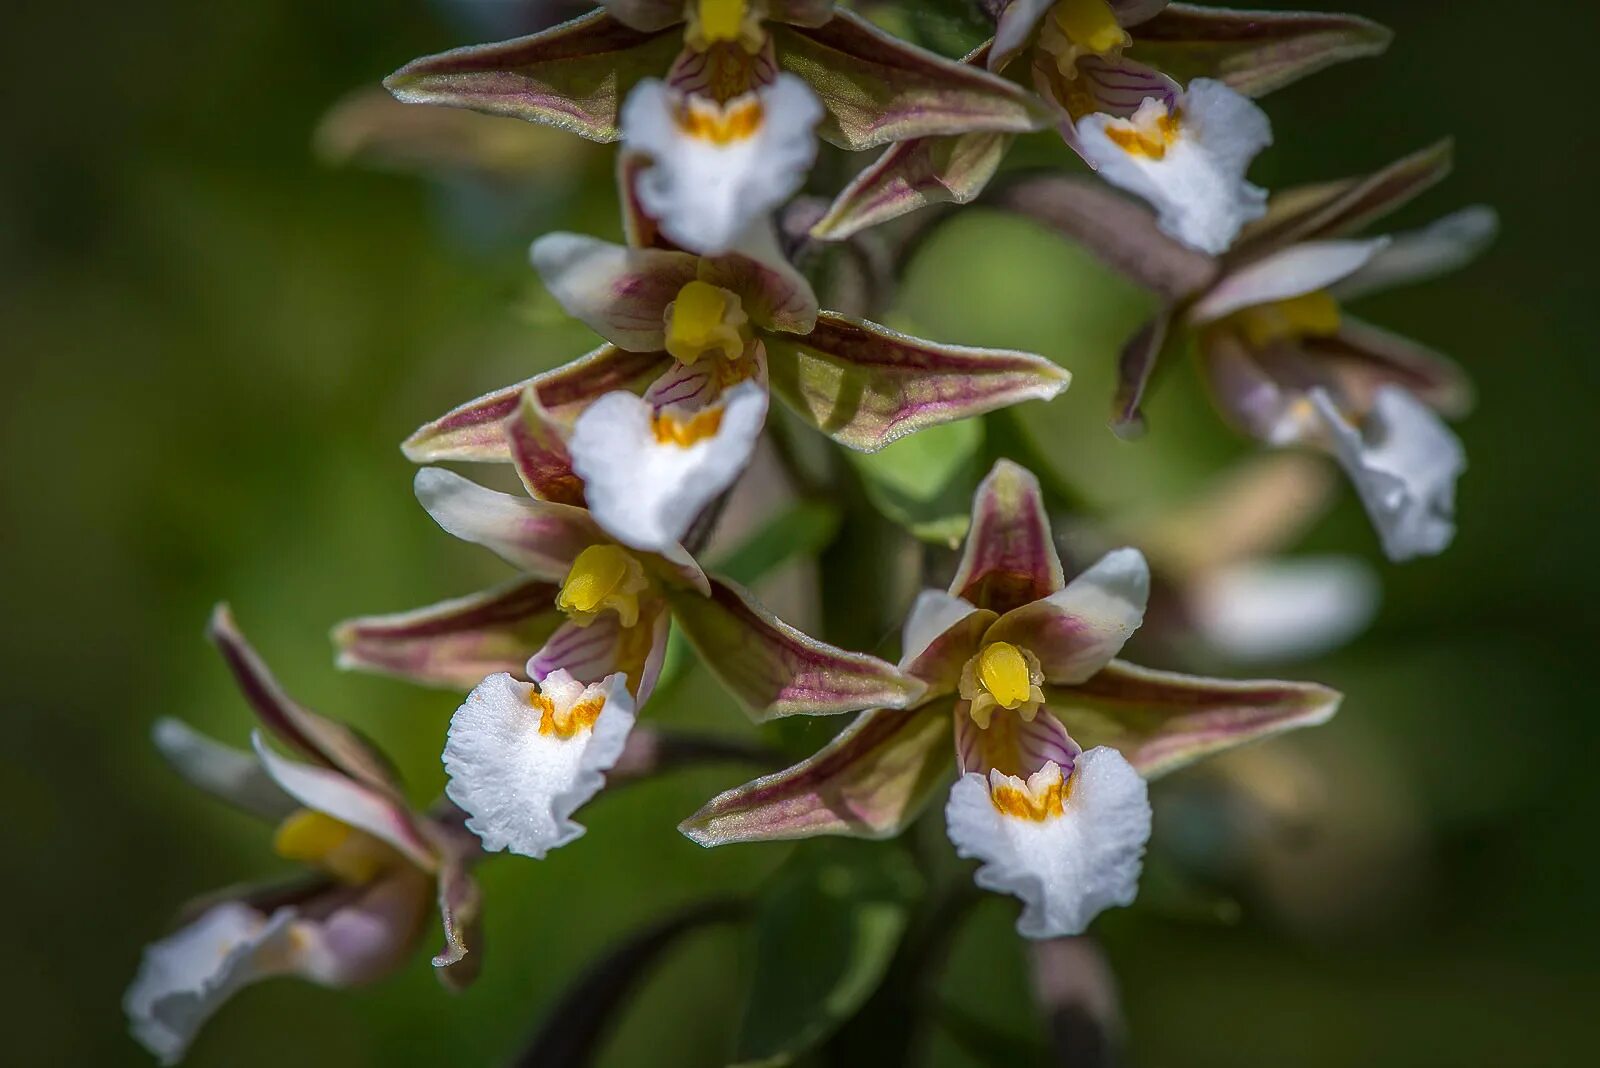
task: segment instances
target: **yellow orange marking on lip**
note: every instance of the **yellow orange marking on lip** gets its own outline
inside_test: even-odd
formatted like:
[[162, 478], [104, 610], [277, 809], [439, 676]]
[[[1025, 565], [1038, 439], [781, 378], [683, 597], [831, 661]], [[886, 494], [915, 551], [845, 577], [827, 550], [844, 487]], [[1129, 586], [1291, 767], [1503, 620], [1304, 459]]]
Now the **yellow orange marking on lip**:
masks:
[[1065, 801], [1070, 794], [1070, 781], [1064, 780], [1060, 770], [1057, 766], [1051, 775], [1038, 774], [1027, 780], [1012, 778], [1009, 782], [991, 783], [991, 802], [998, 811], [1008, 817], [1039, 823], [1063, 815]]
[[1181, 132], [1181, 120], [1177, 112], [1170, 112], [1157, 118], [1152, 126], [1125, 124], [1108, 124], [1105, 129], [1106, 136], [1127, 154], [1157, 161], [1163, 160]]
[[581, 700], [565, 711], [558, 710], [551, 698], [535, 690], [529, 697], [530, 705], [541, 714], [537, 730], [542, 735], [553, 736], [561, 740], [569, 740], [582, 731], [591, 730], [604, 709], [605, 701], [603, 697], [592, 697]]
[[719, 407], [699, 412], [684, 420], [669, 412], [656, 416], [653, 421], [655, 437], [658, 443], [686, 448], [714, 436], [720, 429], [724, 412], [723, 408]]
[[700, 97], [690, 97], [677, 115], [678, 128], [688, 137], [722, 146], [749, 139], [759, 131], [764, 121], [764, 109], [758, 96], [751, 92], [722, 106]]

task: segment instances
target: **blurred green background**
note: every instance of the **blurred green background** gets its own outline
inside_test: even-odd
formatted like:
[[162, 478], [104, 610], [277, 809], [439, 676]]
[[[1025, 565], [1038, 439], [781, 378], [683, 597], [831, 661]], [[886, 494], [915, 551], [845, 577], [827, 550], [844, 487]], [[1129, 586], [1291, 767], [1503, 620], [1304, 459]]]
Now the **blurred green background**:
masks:
[[[239, 743], [251, 720], [200, 633], [211, 603], [223, 597], [296, 696], [379, 737], [425, 801], [442, 783], [437, 756], [452, 697], [334, 671], [325, 630], [351, 613], [403, 609], [499, 581], [505, 569], [436, 529], [415, 505], [397, 441], [446, 406], [587, 349], [590, 336], [555, 312], [524, 266], [526, 241], [555, 225], [615, 234], [606, 158], [555, 182], [549, 205], [498, 212], [413, 179], [319, 166], [311, 134], [333, 100], [415, 56], [473, 38], [422, 1], [172, 0], [156, 4], [14, 5], [8, 17], [0, 264], [4, 349], [4, 694], [8, 948], [3, 990], [11, 1064], [143, 1064], [118, 1006], [142, 947], [194, 893], [279, 870], [263, 830], [191, 793], [164, 771], [146, 740], [154, 717], [171, 714]], [[1315, 769], [1324, 794], [1305, 833], [1219, 864], [1202, 891], [1147, 885], [1143, 908], [1105, 916], [1097, 927], [1121, 985], [1134, 1065], [1588, 1065], [1600, 938], [1588, 907], [1600, 889], [1594, 761], [1600, 726], [1592, 680], [1600, 598], [1595, 491], [1594, 168], [1585, 70], [1600, 22], [1590, 2], [1364, 5], [1400, 34], [1389, 56], [1330, 70], [1268, 100], [1279, 139], [1252, 174], [1269, 187], [1364, 171], [1449, 133], [1458, 136], [1458, 174], [1395, 221], [1407, 226], [1478, 200], [1499, 207], [1505, 233], [1487, 259], [1446, 280], [1368, 300], [1362, 315], [1458, 356], [1478, 380], [1480, 406], [1460, 428], [1470, 455], [1457, 545], [1443, 558], [1382, 570], [1386, 603], [1372, 631], [1338, 655], [1286, 669], [1349, 694], [1333, 725], [1272, 746]], [[194, 1048], [194, 1065], [494, 1064], [508, 1056], [586, 961], [631, 926], [706, 894], [752, 889], [789, 847], [700, 850], [675, 834], [674, 823], [743, 769], [688, 772], [603, 797], [584, 813], [590, 835], [544, 861], [487, 865], [489, 960], [480, 984], [461, 998], [438, 990], [422, 953], [403, 976], [353, 994], [279, 981], [248, 991], [219, 1015]], [[973, 211], [941, 234], [914, 265], [892, 320], [936, 338], [1043, 351], [1078, 374], [1072, 391], [1022, 420], [1065, 477], [1105, 503], [1159, 502], [1189, 490], [1246, 446], [1221, 429], [1185, 369], [1163, 382], [1146, 441], [1122, 445], [1103, 428], [1114, 349], [1146, 310], [1145, 297], [1099, 272], [1080, 252], [1015, 220]], [[722, 927], [671, 953], [603, 1050], [606, 1065], [718, 1065], [739, 1012], [745, 942]], [[1036, 1034], [1009, 901], [987, 899], [972, 916], [941, 983], [946, 1000], [1005, 1033]], [[698, 673], [651, 713], [661, 722], [742, 729], [732, 702]], [[1348, 493], [1312, 543], [1377, 558], [1374, 541]], [[982, 1063], [937, 1032], [927, 1063]], [[1161, 800], [1187, 789], [1183, 774], [1157, 794], [1157, 838], [1172, 837]]]

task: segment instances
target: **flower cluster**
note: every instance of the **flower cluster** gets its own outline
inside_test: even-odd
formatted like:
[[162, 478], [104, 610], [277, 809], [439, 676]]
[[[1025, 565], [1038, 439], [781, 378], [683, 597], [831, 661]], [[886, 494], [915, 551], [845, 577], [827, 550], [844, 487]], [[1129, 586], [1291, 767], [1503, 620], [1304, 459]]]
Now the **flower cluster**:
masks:
[[[446, 797], [422, 812], [412, 809], [390, 764], [361, 736], [292, 702], [220, 610], [211, 631], [262, 723], [251, 754], [224, 747], [171, 720], [156, 726], [156, 745], [186, 780], [277, 825], [274, 850], [307, 869], [300, 882], [207, 899], [148, 953], [125, 1003], [138, 1039], [170, 1064], [220, 1002], [254, 979], [291, 973], [327, 985], [359, 984], [404, 964], [434, 907], [444, 920], [439, 976], [459, 987], [476, 972], [479, 898], [470, 869], [500, 850], [538, 859], [584, 834], [577, 811], [634, 763], [675, 632], [752, 718], [855, 715], [819, 752], [715, 797], [680, 828], [702, 846], [831, 835], [881, 839], [902, 832], [948, 782], [944, 823], [957, 854], [978, 860], [977, 885], [1021, 899], [1020, 934], [1033, 940], [1082, 933], [1100, 911], [1134, 901], [1152, 818], [1146, 782], [1212, 753], [1331, 717], [1341, 697], [1315, 683], [1211, 678], [1135, 665], [1118, 657], [1150, 611], [1150, 647], [1196, 638], [1240, 660], [1302, 653], [1353, 634], [1372, 612], [1371, 571], [1347, 558], [1292, 565], [1267, 559], [1326, 494], [1319, 468], [1302, 455], [1262, 461], [1162, 527], [1077, 515], [1061, 538], [1051, 528], [1064, 511], [1028, 469], [998, 456], [973, 497], [964, 546], [947, 589], [925, 589], [908, 608], [896, 661], [808, 636], [702, 560], [725, 504], [770, 432], [872, 453], [911, 433], [1058, 395], [1071, 376], [1043, 356], [917, 338], [819, 302], [818, 258], [845, 247], [870, 258], [873, 227], [928, 228], [946, 216], [925, 207], [985, 200], [1069, 236], [1161, 297], [1161, 311], [1123, 350], [1112, 428], [1129, 438], [1145, 429], [1140, 405], [1159, 362], [1190, 346], [1223, 418], [1269, 447], [1321, 450], [1344, 468], [1392, 560], [1438, 553], [1449, 544], [1463, 449], [1441, 419], [1465, 411], [1469, 387], [1446, 359], [1349, 316], [1348, 300], [1462, 264], [1493, 236], [1494, 214], [1474, 207], [1397, 238], [1356, 235], [1445, 174], [1449, 150], [1432, 148], [1371, 174], [1269, 194], [1246, 174], [1274, 133], [1256, 97], [1329, 65], [1383, 51], [1388, 31], [1356, 16], [1235, 11], [1155, 0], [985, 0], [994, 36], [958, 61], [907, 43], [832, 0], [607, 0], [543, 32], [416, 59], [385, 82], [398, 100], [516, 119], [621, 147], [616, 164], [623, 244], [560, 231], [533, 242], [532, 267], [561, 308], [601, 338], [591, 353], [453, 408], [405, 441], [420, 504], [445, 532], [492, 551], [518, 573], [500, 587], [407, 612], [351, 619], [334, 632], [341, 665], [467, 692], [442, 741]], [[849, 152], [885, 149], [814, 211], [784, 210], [814, 176], [822, 142]], [[1021, 136], [1059, 137], [1093, 174], [999, 174], [1009, 145]], [[508, 464], [523, 490], [502, 493], [438, 464]]]

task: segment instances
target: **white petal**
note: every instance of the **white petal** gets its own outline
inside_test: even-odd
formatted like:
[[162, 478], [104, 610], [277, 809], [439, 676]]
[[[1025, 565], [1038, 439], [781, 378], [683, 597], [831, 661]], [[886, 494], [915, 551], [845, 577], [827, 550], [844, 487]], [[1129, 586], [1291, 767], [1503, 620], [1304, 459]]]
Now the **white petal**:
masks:
[[[596, 522], [621, 543], [639, 549], [663, 554], [678, 545], [702, 510], [731, 485], [749, 461], [765, 421], [768, 404], [767, 388], [749, 379], [724, 392], [718, 400], [694, 413], [703, 415], [721, 408], [722, 414], [714, 432], [687, 445], [657, 439], [656, 418], [648, 402], [627, 392], [609, 393], [590, 405], [578, 419], [568, 445], [575, 472], [584, 480], [587, 503]], [[676, 418], [677, 409], [667, 408], [661, 417]]]
[[751, 223], [775, 209], [799, 189], [818, 151], [814, 128], [824, 114], [819, 100], [802, 79], [784, 71], [771, 84], [728, 102], [724, 114], [755, 107], [760, 116], [734, 135], [721, 140], [691, 133], [681, 119], [691, 107], [714, 118], [717, 106], [703, 97], [687, 98], [654, 78], [639, 82], [622, 108], [621, 127], [627, 148], [650, 156], [654, 164], [637, 178], [637, 196], [645, 211], [657, 220], [662, 232], [676, 243], [699, 254], [719, 254], [735, 246]]
[[[967, 773], [952, 789], [946, 811], [949, 836], [961, 856], [983, 861], [974, 879], [981, 888], [1015, 895], [1025, 903], [1018, 925], [1019, 934], [1035, 939], [1080, 934], [1097, 914], [1108, 907], [1129, 905], [1136, 896], [1143, 851], [1150, 833], [1151, 815], [1145, 782], [1118, 751], [1099, 746], [1078, 757], [1061, 814], [1037, 820], [1003, 814], [990, 799], [995, 783], [1026, 789], [1022, 780], [992, 773], [990, 778]], [[1053, 763], [1028, 781], [1034, 784], [1058, 767]]]
[[1221, 83], [1210, 79], [1194, 79], [1178, 103], [1178, 129], [1159, 157], [1122, 148], [1107, 131], [1153, 130], [1169, 109], [1158, 98], [1150, 97], [1129, 120], [1098, 112], [1081, 118], [1076, 128], [1085, 156], [1106, 180], [1148, 201], [1156, 209], [1161, 230], [1195, 248], [1214, 254], [1225, 251], [1244, 224], [1265, 214], [1266, 192], [1244, 180], [1252, 159], [1273, 140], [1267, 116], [1252, 101]]
[[201, 790], [272, 822], [281, 821], [298, 807], [297, 803], [278, 787], [252, 754], [218, 742], [176, 719], [163, 717], [154, 724], [151, 738], [165, 760], [190, 784]]
[[682, 286], [695, 277], [697, 259], [685, 253], [656, 249], [630, 248], [580, 234], [557, 232], [541, 237], [531, 245], [530, 258], [552, 296], [562, 305], [563, 309], [617, 346], [636, 353], [663, 349], [665, 341], [664, 311]]
[[145, 949], [138, 973], [124, 996], [124, 1006], [135, 1038], [165, 1064], [177, 1064], [206, 1020], [235, 992], [251, 981], [290, 971], [294, 910], [282, 908], [269, 917], [238, 902], [226, 902], [209, 909], [194, 922]]
[[1370, 239], [1304, 242], [1276, 252], [1227, 275], [1190, 310], [1189, 321], [1197, 325], [1216, 320], [1242, 309], [1299, 296], [1325, 289], [1359, 272], [1391, 242], [1388, 237]]
[[972, 604], [959, 597], [937, 589], [924, 589], [919, 594], [905, 622], [903, 632], [901, 666], [905, 667], [915, 660], [937, 638], [976, 610]]
[[558, 731], [541, 732], [542, 709], [534, 705], [535, 688], [503, 673], [490, 676], [474, 689], [452, 719], [442, 760], [449, 777], [446, 795], [470, 815], [465, 826], [479, 836], [486, 851], [505, 850], [536, 858], [583, 835], [585, 829], [571, 820], [572, 814], [604, 786], [604, 774], [619, 758], [634, 721], [634, 705], [619, 674], [587, 688], [559, 670], [545, 679], [541, 692], [562, 715], [584, 702], [604, 702], [591, 726], [580, 726], [565, 739]]
[[1397, 562], [1442, 552], [1453, 540], [1455, 483], [1466, 467], [1465, 453], [1455, 435], [1433, 411], [1403, 389], [1389, 385], [1379, 390], [1364, 425], [1358, 429], [1345, 420], [1325, 391], [1313, 390], [1310, 396], [1332, 437], [1335, 453], [1357, 490], [1389, 558]]
[[1492, 208], [1480, 205], [1453, 213], [1419, 230], [1395, 236], [1391, 243], [1355, 274], [1339, 283], [1333, 294], [1340, 300], [1348, 300], [1376, 291], [1407, 283], [1421, 281], [1458, 268], [1476, 257], [1494, 238], [1498, 230], [1498, 216]]
[[1373, 619], [1379, 603], [1379, 583], [1372, 569], [1360, 559], [1332, 556], [1250, 561], [1227, 566], [1204, 576], [1189, 597], [1189, 615], [1205, 641], [1236, 661], [1273, 661], [1314, 656], [1340, 646], [1364, 629]]

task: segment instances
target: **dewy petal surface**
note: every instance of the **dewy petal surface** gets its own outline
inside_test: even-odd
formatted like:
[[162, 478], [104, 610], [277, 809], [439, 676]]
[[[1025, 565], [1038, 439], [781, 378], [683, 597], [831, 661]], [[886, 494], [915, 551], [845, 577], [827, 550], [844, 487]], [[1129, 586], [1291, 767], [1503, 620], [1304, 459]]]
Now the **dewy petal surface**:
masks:
[[[980, 774], [966, 774], [952, 789], [946, 811], [948, 833], [959, 855], [982, 861], [974, 879], [981, 888], [1017, 896], [1025, 905], [1016, 929], [1026, 938], [1047, 938], [1079, 934], [1106, 908], [1129, 905], [1136, 897], [1144, 847], [1150, 833], [1151, 813], [1145, 782], [1118, 752], [1101, 746], [1082, 753], [1067, 783], [1062, 784], [1062, 768], [1052, 763], [1027, 781], [993, 772], [987, 781]], [[1002, 810], [995, 796], [1037, 796], [1057, 790], [1058, 806], [1041, 817]]]
[[1295, 728], [1323, 723], [1335, 713], [1342, 695], [1321, 685], [1271, 680], [1221, 680], [1154, 670], [1115, 660], [1097, 675], [1075, 687], [1046, 687], [1048, 709], [1060, 719], [1078, 742], [1086, 746], [1110, 745], [1122, 753], [1140, 774], [1151, 779], [1208, 754]]
[[722, 793], [679, 827], [693, 841], [708, 847], [738, 842], [802, 838], [820, 835], [842, 835], [867, 838], [891, 838], [912, 821], [939, 785], [948, 780], [950, 716], [947, 701], [912, 710], [873, 710], [864, 713], [819, 752], [793, 767]]
[[1001, 613], [1049, 596], [1065, 587], [1065, 582], [1037, 477], [1012, 461], [999, 460], [978, 488], [973, 505], [972, 520], [963, 555], [949, 592], [979, 606]]
[[1038, 658], [1046, 680], [1059, 685], [1081, 682], [1099, 671], [1112, 660], [1142, 622], [1149, 594], [1151, 572], [1141, 552], [1126, 547], [1109, 553], [1053, 595], [1013, 609], [1001, 617], [984, 637], [986, 642], [1007, 642], [1032, 652]]
[[402, 613], [361, 617], [342, 623], [333, 631], [339, 666], [395, 676], [425, 685], [467, 691], [488, 675], [502, 671], [519, 675], [530, 654], [539, 647], [563, 620], [553, 601], [559, 588], [553, 583], [537, 579], [521, 579], [491, 590]]
[[1049, 400], [1068, 387], [1071, 374], [1041, 357], [1019, 352], [946, 345], [907, 336], [876, 324], [825, 311], [806, 337], [769, 335], [766, 342], [772, 388], [801, 417], [843, 445], [861, 451], [874, 451], [918, 429], [983, 413], [1031, 399]]
[[441, 528], [460, 539], [483, 546], [535, 578], [557, 583], [564, 579], [573, 560], [586, 547], [603, 538], [598, 528], [584, 509], [514, 496], [489, 489], [442, 468], [424, 468], [415, 475], [415, 491], [419, 501]]
[[900, 709], [911, 705], [923, 695], [925, 686], [878, 657], [846, 651], [813, 639], [769, 613], [746, 591], [727, 580], [713, 579], [709, 597], [685, 590], [667, 591], [675, 620], [708, 668], [754, 717], [761, 720], [793, 715], [827, 715], [878, 706]]
[[572, 814], [604, 786], [604, 775], [620, 756], [634, 721], [634, 705], [619, 675], [586, 687], [560, 671], [546, 678], [541, 692], [504, 674], [488, 677], [474, 690], [453, 717], [444, 752], [445, 769], [450, 778], [446, 795], [468, 813], [467, 828], [479, 836], [487, 852], [506, 850], [537, 859], [584, 834], [584, 828], [571, 820]]
[[684, 284], [696, 278], [697, 260], [690, 253], [625, 247], [581, 234], [558, 232], [539, 237], [531, 246], [530, 259], [546, 286], [567, 313], [585, 323], [609, 342], [632, 352], [657, 352], [665, 348], [664, 312]]

